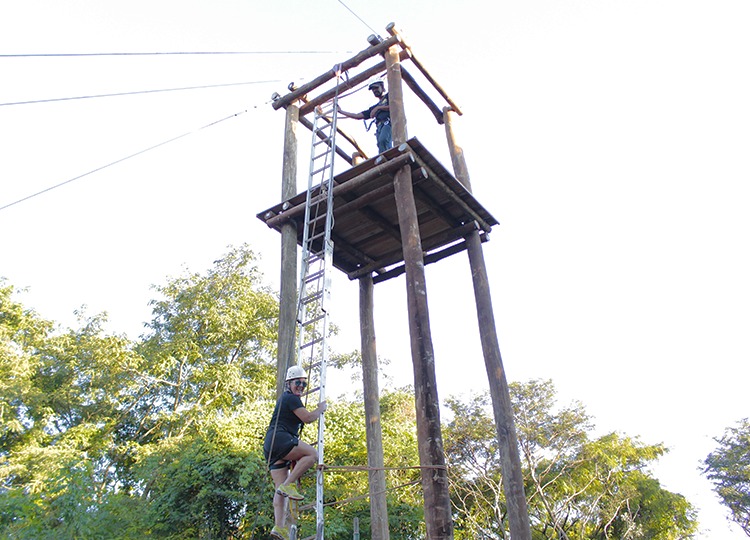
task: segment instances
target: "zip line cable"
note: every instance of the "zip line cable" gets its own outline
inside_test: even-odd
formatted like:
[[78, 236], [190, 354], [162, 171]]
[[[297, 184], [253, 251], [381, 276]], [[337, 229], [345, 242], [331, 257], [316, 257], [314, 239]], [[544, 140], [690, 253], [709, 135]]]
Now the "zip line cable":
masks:
[[174, 52], [118, 52], [96, 53], [39, 53], [17, 54], [0, 54], [0, 58], [21, 58], [44, 57], [85, 57], [108, 56], [148, 56], [189, 55], [262, 55], [266, 54], [273, 55], [298, 54], [334, 54], [349, 53], [352, 51], [189, 51], [183, 52], [178, 51]]
[[139, 151], [75, 177], [32, 194], [0, 207], [0, 211], [48, 192], [105, 169], [147, 152], [168, 144], [195, 133], [246, 113], [249, 110], [244, 110], [205, 125], [196, 129]]
[[33, 104], [74, 100], [121, 96], [165, 92], [212, 88], [257, 84], [277, 83], [281, 80], [268, 80], [266, 81], [255, 81], [245, 82], [198, 86], [163, 89], [148, 90], [116, 93], [92, 95], [45, 99], [16, 102], [0, 103], [0, 106], [7, 106]]
[[380, 37], [377, 31], [376, 31], [360, 17], [350, 8], [341, 0], [338, 0], [340, 4], [346, 8], [349, 12], [361, 22], [370, 30], [376, 35]]

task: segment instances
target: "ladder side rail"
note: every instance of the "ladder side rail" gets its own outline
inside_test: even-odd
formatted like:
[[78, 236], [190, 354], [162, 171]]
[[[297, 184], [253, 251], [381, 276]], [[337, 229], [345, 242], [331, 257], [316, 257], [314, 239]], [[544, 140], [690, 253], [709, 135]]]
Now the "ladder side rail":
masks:
[[[333, 195], [334, 173], [333, 161], [335, 157], [337, 116], [338, 104], [338, 78], [336, 92], [333, 99], [330, 123], [331, 129], [331, 167], [328, 173], [327, 184], [327, 209], [324, 245], [324, 262], [323, 295], [321, 302], [321, 309], [323, 313], [322, 327], [321, 358], [319, 382], [320, 381], [319, 398], [323, 402], [326, 398], [326, 373], [329, 354], [329, 347], [326, 339], [329, 331], [329, 307], [333, 250], [333, 243], [331, 239], [331, 231], [334, 225], [333, 214]], [[316, 522], [317, 540], [324, 540], [324, 479], [323, 468], [325, 453], [324, 437], [325, 427], [325, 415], [321, 415], [318, 424], [318, 468], [316, 476]]]
[[297, 339], [298, 343], [298, 348], [297, 363], [300, 363], [301, 359], [299, 353], [301, 346], [305, 341], [305, 331], [301, 326], [306, 317], [307, 310], [307, 306], [302, 303], [302, 299], [307, 296], [306, 292], [308, 284], [306, 279], [309, 273], [310, 259], [310, 236], [311, 238], [310, 223], [312, 194], [315, 187], [315, 144], [316, 134], [319, 129], [319, 118], [316, 114], [313, 129], [313, 143], [311, 149], [311, 155], [306, 196], [305, 212], [302, 245], [302, 253], [300, 269], [299, 286], [298, 291], [297, 320], [299, 328]]
[[[329, 311], [333, 254], [331, 231], [333, 227], [333, 193], [338, 91], [341, 76], [338, 72], [336, 90], [331, 109], [324, 112], [322, 106], [316, 107], [314, 120], [302, 240], [302, 262], [300, 267], [297, 312], [297, 338], [296, 363], [307, 370], [310, 387], [307, 396], [317, 392], [320, 403], [326, 399], [326, 372], [329, 355], [328, 334], [330, 330]], [[318, 461], [316, 476], [316, 540], [324, 540], [323, 476], [325, 415], [321, 414], [318, 421], [317, 445]], [[325, 144], [325, 150], [321, 150], [320, 144]]]

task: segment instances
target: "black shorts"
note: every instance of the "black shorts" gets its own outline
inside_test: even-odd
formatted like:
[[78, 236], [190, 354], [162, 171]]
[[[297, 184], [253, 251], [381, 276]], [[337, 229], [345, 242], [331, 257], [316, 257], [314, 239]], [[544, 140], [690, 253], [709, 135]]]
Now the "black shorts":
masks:
[[285, 431], [276, 431], [274, 436], [274, 430], [269, 430], [266, 435], [264, 442], [264, 455], [266, 463], [270, 466], [276, 462], [283, 459], [293, 448], [299, 444], [299, 437]]

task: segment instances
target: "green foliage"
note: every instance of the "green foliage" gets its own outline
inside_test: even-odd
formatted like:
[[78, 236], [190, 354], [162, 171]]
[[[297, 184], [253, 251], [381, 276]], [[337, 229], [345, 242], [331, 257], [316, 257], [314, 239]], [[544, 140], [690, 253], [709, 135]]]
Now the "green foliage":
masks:
[[[355, 470], [368, 465], [363, 400], [357, 397], [352, 401], [341, 399], [331, 404], [326, 413], [325, 463], [336, 465], [325, 472], [325, 503], [331, 505], [326, 511], [326, 538], [333, 540], [349, 540], [352, 536], [352, 524], [355, 517], [359, 518], [361, 538], [370, 538], [369, 499], [369, 476], [367, 470]], [[381, 397], [381, 421], [383, 437], [385, 467], [395, 469], [386, 472], [387, 498], [391, 537], [405, 539], [422, 538], [424, 515], [418, 469], [408, 469], [418, 465], [413, 391], [409, 388], [382, 392]], [[315, 494], [313, 473], [302, 478], [302, 491], [311, 501]], [[302, 537], [314, 534], [314, 516], [307, 515], [301, 518]], [[317, 432], [309, 425], [303, 432], [303, 438], [314, 439]]]
[[39, 389], [34, 387], [33, 380], [39, 361], [34, 355], [37, 345], [45, 340], [52, 328], [52, 324], [38, 317], [33, 311], [25, 309], [21, 304], [13, 300], [14, 288], [5, 284], [0, 279], [0, 455], [4, 455], [16, 444], [28, 435], [29, 420], [27, 409], [29, 403], [33, 403], [42, 397]]
[[278, 307], [275, 296], [262, 286], [252, 253], [245, 246], [231, 251], [203, 276], [191, 273], [157, 289], [163, 298], [155, 302], [150, 331], [138, 344], [103, 332], [104, 316], [80, 317], [80, 328], [60, 332], [12, 299], [13, 287], [0, 286], [0, 536], [18, 538], [132, 538], [141, 537], [210, 538], [247, 537], [267, 530], [271, 501], [271, 486], [258, 451], [273, 403], [274, 360]]
[[[613, 433], [592, 440], [588, 436], [593, 427], [581, 404], [560, 408], [555, 408], [555, 391], [551, 381], [532, 381], [525, 384], [511, 383], [511, 397], [515, 408], [519, 446], [524, 467], [525, 486], [533, 538], [602, 539], [683, 539], [697, 529], [693, 509], [683, 497], [664, 490], [646, 471], [647, 464], [662, 455], [665, 450], [662, 445], [644, 445], [636, 440]], [[453, 399], [448, 401], [454, 417], [445, 430], [446, 450], [451, 466], [452, 496], [457, 513], [456, 538], [509, 538], [497, 443], [488, 395], [484, 393], [465, 404]]]
[[[278, 308], [276, 296], [261, 284], [252, 252], [244, 246], [231, 251], [204, 274], [187, 273], [159, 287], [147, 333], [136, 342], [103, 332], [105, 317], [80, 315], [78, 328], [60, 331], [13, 299], [14, 289], [0, 282], [0, 537], [22, 539], [78, 539], [83, 538], [264, 539], [272, 526], [272, 485], [261, 454], [262, 441], [275, 399], [275, 355]], [[511, 385], [534, 538], [596, 539], [681, 539], [695, 531], [694, 511], [683, 497], [664, 490], [645, 468], [665, 451], [661, 445], [648, 445], [614, 433], [591, 439], [592, 425], [581, 404], [557, 408], [554, 388], [548, 380]], [[467, 401], [447, 400], [454, 417], [444, 428], [457, 538], [509, 538], [497, 440], [487, 394]], [[353, 517], [359, 517], [362, 538], [370, 537], [368, 471], [350, 469], [367, 465], [363, 400], [359, 397], [332, 402], [326, 414], [325, 462], [340, 467], [326, 470], [326, 537], [335, 540], [350, 539]], [[383, 391], [380, 402], [391, 538], [410, 540], [426, 536], [418, 459], [413, 388]], [[747, 421], [737, 431], [728, 433], [706, 463], [712, 480], [726, 482], [747, 468]], [[357, 352], [331, 356], [336, 366], [356, 369], [362, 360]], [[301, 488], [310, 501], [314, 496], [314, 474], [304, 475]], [[302, 537], [314, 531], [313, 517], [302, 517]], [[308, 426], [302, 438], [315, 439], [315, 426]]]
[[714, 486], [714, 490], [719, 496], [723, 504], [730, 510], [732, 520], [740, 526], [747, 536], [750, 536], [750, 421], [746, 418], [737, 423], [737, 426], [726, 429], [722, 437], [715, 439], [719, 446], [716, 450], [708, 455], [704, 462], [705, 467], [704, 474], [710, 479]]
[[212, 410], [228, 414], [249, 396], [271, 396], [269, 382], [274, 380], [275, 370], [270, 367], [274, 357], [278, 322], [278, 304], [274, 295], [260, 284], [260, 277], [251, 251], [244, 247], [232, 251], [205, 275], [191, 274], [173, 279], [165, 286], [156, 288], [164, 299], [152, 302], [154, 317], [149, 326], [151, 333], [136, 349], [148, 360], [148, 372], [143, 375], [143, 381], [157, 389], [160, 399], [152, 401], [149, 413], [153, 420], [150, 430], [159, 430], [161, 435], [170, 436], [181, 434], [196, 418]]
[[272, 487], [268, 479], [263, 458], [255, 441], [245, 436], [242, 421], [207, 421], [190, 436], [164, 439], [144, 450], [135, 470], [139, 477], [150, 479], [141, 496], [148, 501], [146, 520], [154, 537], [177, 539], [218, 539], [239, 537], [242, 530], [254, 528], [256, 513], [247, 514], [248, 509], [261, 510], [268, 516], [271, 512]]

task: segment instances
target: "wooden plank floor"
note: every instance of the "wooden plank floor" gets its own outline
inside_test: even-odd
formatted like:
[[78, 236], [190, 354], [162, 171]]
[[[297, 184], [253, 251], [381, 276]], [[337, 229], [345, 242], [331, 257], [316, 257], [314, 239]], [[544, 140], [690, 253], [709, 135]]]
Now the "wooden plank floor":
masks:
[[[387, 170], [389, 165], [405, 159], [411, 170], [423, 250], [427, 253], [442, 249], [462, 241], [468, 232], [478, 226], [484, 234], [498, 222], [426, 149], [416, 138], [336, 175], [334, 179], [334, 227], [332, 231], [334, 246], [333, 264], [352, 279], [371, 272], [382, 274], [403, 263], [402, 247], [393, 187], [394, 170]], [[297, 224], [298, 244], [302, 244], [306, 191], [261, 212], [256, 216], [270, 227], [280, 231], [281, 225], [290, 220]]]

